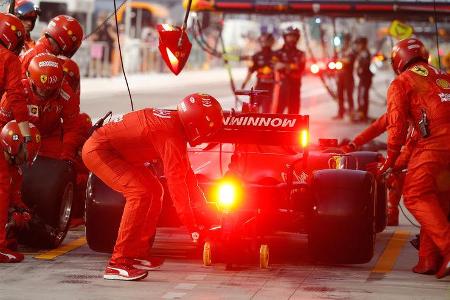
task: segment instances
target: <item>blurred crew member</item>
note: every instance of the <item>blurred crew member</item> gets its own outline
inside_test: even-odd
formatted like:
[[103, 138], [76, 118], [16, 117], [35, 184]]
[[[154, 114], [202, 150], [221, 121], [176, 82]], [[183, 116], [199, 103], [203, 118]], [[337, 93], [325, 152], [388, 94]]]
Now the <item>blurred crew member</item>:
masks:
[[64, 75], [64, 79], [69, 85], [74, 92], [79, 96], [80, 94], [80, 71], [77, 63], [73, 60], [69, 58], [62, 56], [63, 57], [58, 57], [62, 60], [62, 64]]
[[355, 53], [351, 46], [351, 35], [347, 33], [344, 36], [343, 40], [343, 44], [337, 64], [341, 65], [341, 69], [337, 69], [337, 85], [338, 103], [339, 107], [337, 116], [334, 117], [334, 119], [343, 119], [345, 113], [345, 109], [344, 98], [346, 98], [348, 103], [348, 113], [351, 119], [353, 117], [354, 105], [353, 95], [354, 85], [353, 68], [354, 70]]
[[25, 42], [23, 50], [26, 51], [34, 47], [36, 43], [34, 40], [32, 40], [30, 35], [35, 26], [36, 21], [41, 12], [40, 8], [32, 1], [28, 0], [23, 1], [16, 1], [14, 12], [14, 15], [18, 17], [21, 21], [25, 28], [26, 34], [25, 38]]
[[[403, 191], [403, 187], [405, 175], [402, 171], [407, 168], [408, 162], [417, 140], [417, 132], [410, 130], [406, 144], [402, 147], [401, 152], [393, 167], [393, 172], [389, 173], [386, 179], [388, 190], [388, 217], [387, 226], [398, 226], [399, 222], [399, 211], [398, 207], [400, 202]], [[356, 151], [362, 146], [380, 135], [386, 131], [388, 124], [387, 115], [386, 113], [381, 116], [373, 123], [354, 138], [349, 144], [345, 145], [342, 149], [345, 153]]]
[[83, 34], [83, 30], [79, 22], [75, 19], [69, 16], [64, 15], [60, 15], [51, 19], [43, 35], [36, 43], [35, 47], [24, 53], [20, 57], [22, 65], [22, 75], [25, 79], [29, 63], [36, 55], [43, 52], [52, 54], [56, 56], [61, 55], [71, 58], [79, 48], [82, 42]]
[[200, 225], [194, 214], [193, 207], [205, 204], [205, 198], [198, 186], [196, 178], [189, 163], [186, 144], [196, 145], [201, 143], [222, 127], [223, 121], [222, 109], [217, 100], [207, 94], [192, 94], [183, 99], [175, 111], [148, 108], [124, 115], [122, 120], [108, 124], [95, 131], [85, 144], [82, 151], [82, 157], [86, 166], [108, 186], [124, 195], [126, 202], [113, 254], [104, 274], [104, 279], [127, 280], [139, 280], [148, 275], [146, 271], [158, 267], [162, 262], [150, 257], [151, 240], [155, 234], [157, 220], [161, 210], [163, 191], [162, 185], [154, 174], [144, 163], [155, 160], [161, 160], [164, 168], [164, 172], [171, 198], [180, 219], [190, 233], [194, 242], [198, 242], [201, 230]]
[[370, 88], [372, 84], [372, 80], [373, 74], [370, 69], [371, 61], [371, 55], [369, 51], [367, 46], [368, 42], [366, 37], [360, 37], [355, 40], [357, 56], [356, 57], [356, 72], [359, 78], [358, 89], [358, 105], [359, 121], [367, 121], [368, 117], [369, 98], [369, 94]]
[[301, 78], [303, 74], [306, 62], [305, 53], [297, 48], [297, 44], [300, 38], [300, 29], [290, 26], [283, 31], [284, 44], [283, 47], [275, 52], [275, 83], [273, 95], [272, 112], [283, 113], [287, 107], [289, 114], [299, 114], [301, 106], [300, 92], [301, 86]]
[[[25, 203], [23, 204], [20, 193], [22, 172], [20, 166], [28, 162], [30, 165], [34, 160], [38, 151], [40, 143], [40, 138], [38, 129], [30, 123], [30, 136], [24, 137], [16, 121], [9, 121], [3, 128], [0, 134], [1, 148], [3, 153], [0, 157], [0, 263], [14, 263], [22, 261], [24, 258], [23, 254], [7, 249], [6, 230], [6, 225], [8, 218], [8, 211], [10, 206], [20, 207], [26, 209]], [[28, 219], [26, 221], [31, 219], [30, 213], [26, 213], [20, 217]]]
[[[78, 118], [80, 111], [80, 102], [79, 98], [72, 90], [66, 81], [63, 81], [63, 70], [61, 64], [61, 60], [52, 54], [44, 53], [40, 53], [32, 59], [29, 65], [27, 73], [27, 79], [22, 80], [23, 89], [28, 99], [28, 106], [29, 120], [34, 123], [39, 130], [42, 136], [42, 144], [39, 155], [73, 162], [76, 156], [77, 148], [81, 145], [83, 138], [79, 127]], [[10, 112], [10, 103], [2, 100], [1, 110], [5, 112]]]
[[450, 76], [442, 73], [427, 63], [429, 55], [422, 42], [413, 38], [399, 41], [392, 50], [392, 62], [393, 70], [398, 76], [391, 84], [388, 90], [388, 145], [386, 162], [380, 169], [380, 173], [384, 173], [388, 169], [394, 165], [406, 140], [409, 119], [420, 135], [409, 162], [404, 187], [404, 204], [421, 225], [419, 256], [419, 263], [413, 268], [414, 272], [424, 274], [436, 274], [436, 278], [442, 278], [450, 274], [450, 225], [447, 217], [449, 212], [450, 200]]
[[[6, 119], [6, 121], [0, 122], [1, 126], [5, 125], [9, 121], [15, 119], [18, 123], [20, 129], [23, 136], [28, 137], [30, 136], [28, 121], [28, 114], [26, 97], [23, 91], [23, 87], [21, 83], [20, 64], [18, 56], [23, 46], [25, 34], [25, 30], [23, 24], [18, 18], [11, 14], [0, 13], [0, 95], [2, 98], [0, 105], [0, 119]], [[9, 110], [3, 109], [5, 103], [8, 103]]]
[[262, 33], [259, 39], [261, 50], [252, 56], [252, 65], [249, 67], [247, 75], [242, 84], [241, 88], [244, 89], [246, 85], [249, 81], [253, 73], [256, 72], [257, 74], [257, 80], [255, 88], [257, 90], [268, 90], [268, 96], [262, 96], [258, 97], [262, 103], [257, 103], [260, 112], [269, 113], [271, 108], [271, 104], [274, 82], [274, 72], [273, 68], [274, 58], [274, 52], [272, 51], [272, 47], [275, 41], [273, 35], [269, 33]]

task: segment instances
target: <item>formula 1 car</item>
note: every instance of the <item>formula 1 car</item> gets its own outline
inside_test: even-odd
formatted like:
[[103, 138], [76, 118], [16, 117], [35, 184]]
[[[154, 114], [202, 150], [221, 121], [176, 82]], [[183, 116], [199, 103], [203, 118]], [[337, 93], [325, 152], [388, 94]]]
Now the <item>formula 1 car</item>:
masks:
[[[266, 237], [274, 232], [283, 231], [307, 234], [311, 253], [316, 259], [334, 263], [365, 263], [371, 260], [374, 252], [375, 234], [384, 230], [386, 226], [386, 189], [383, 181], [377, 179], [367, 168], [376, 164], [382, 157], [379, 153], [366, 151], [344, 154], [337, 147], [337, 140], [323, 140], [320, 146], [315, 148], [308, 144], [309, 116], [227, 112], [225, 116], [223, 130], [213, 138], [208, 145], [189, 149], [190, 160], [200, 186], [210, 202], [209, 209], [220, 215], [218, 223], [209, 232], [203, 246], [203, 264], [208, 265], [223, 259], [227, 264], [234, 262], [232, 257], [220, 257], [220, 249], [227, 249], [247, 238], [259, 244], [260, 267], [268, 267], [269, 247]], [[108, 252], [112, 250], [116, 238], [124, 203], [123, 196], [109, 188], [95, 176], [91, 175], [88, 184], [86, 203], [86, 236], [89, 247], [95, 251]], [[169, 193], [165, 193], [164, 205], [160, 225], [180, 225], [170, 204]]]

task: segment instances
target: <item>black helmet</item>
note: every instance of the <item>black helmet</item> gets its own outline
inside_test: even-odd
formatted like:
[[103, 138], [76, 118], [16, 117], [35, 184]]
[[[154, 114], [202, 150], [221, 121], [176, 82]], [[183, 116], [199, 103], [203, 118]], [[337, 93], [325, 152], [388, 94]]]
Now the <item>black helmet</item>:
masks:
[[297, 28], [293, 26], [289, 26], [283, 30], [283, 37], [287, 36], [288, 35], [295, 35], [298, 39], [300, 36], [300, 30]]
[[28, 18], [36, 20], [36, 18], [40, 15], [41, 11], [39, 7], [32, 1], [22, 1], [24, 2], [19, 2], [15, 7], [14, 13], [17, 17], [21, 19]]

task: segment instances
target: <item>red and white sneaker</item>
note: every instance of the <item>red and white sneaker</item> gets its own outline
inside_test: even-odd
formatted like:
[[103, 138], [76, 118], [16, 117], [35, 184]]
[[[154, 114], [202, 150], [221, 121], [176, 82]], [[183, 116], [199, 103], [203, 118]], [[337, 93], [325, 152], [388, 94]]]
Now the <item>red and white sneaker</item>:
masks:
[[0, 263], [16, 263], [20, 262], [24, 259], [24, 255], [20, 253], [4, 248], [5, 249], [0, 249]]
[[148, 275], [147, 271], [136, 268], [130, 265], [124, 264], [117, 264], [109, 263], [105, 270], [103, 278], [109, 280], [114, 280], [135, 281], [140, 280], [144, 278]]
[[150, 257], [152, 258], [144, 259], [131, 259], [131, 264], [134, 268], [149, 271], [155, 270], [160, 268], [164, 261], [164, 259], [159, 257]]

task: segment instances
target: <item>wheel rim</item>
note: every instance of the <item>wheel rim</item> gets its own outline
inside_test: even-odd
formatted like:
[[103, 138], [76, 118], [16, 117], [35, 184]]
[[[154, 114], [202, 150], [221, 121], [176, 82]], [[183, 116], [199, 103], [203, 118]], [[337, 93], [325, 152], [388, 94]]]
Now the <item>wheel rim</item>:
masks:
[[210, 242], [206, 242], [204, 243], [203, 252], [203, 264], [206, 266], [211, 266], [212, 262], [211, 255], [211, 246]]
[[268, 268], [269, 262], [269, 248], [267, 244], [262, 244], [260, 247], [260, 268], [264, 269], [267, 268]]
[[59, 222], [59, 226], [58, 226], [60, 231], [65, 231], [67, 228], [70, 218], [72, 207], [74, 190], [73, 183], [71, 182], [66, 185], [62, 198], [62, 202], [60, 207]]

